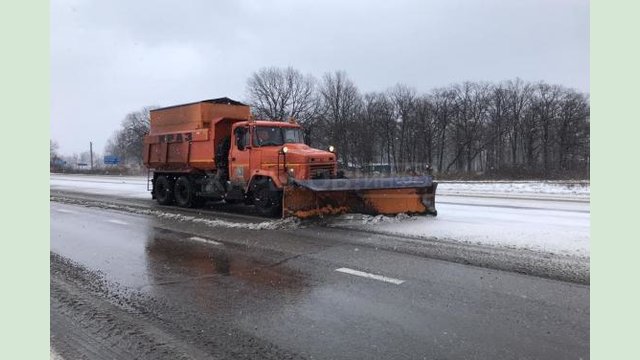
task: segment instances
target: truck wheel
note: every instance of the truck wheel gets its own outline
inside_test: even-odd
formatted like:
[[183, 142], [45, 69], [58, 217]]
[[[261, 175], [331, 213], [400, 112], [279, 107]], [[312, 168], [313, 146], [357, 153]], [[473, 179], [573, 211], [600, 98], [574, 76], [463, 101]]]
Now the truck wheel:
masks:
[[238, 204], [242, 202], [242, 200], [234, 199], [227, 199], [225, 198], [224, 200], [226, 204], [233, 205]]
[[174, 188], [174, 195], [176, 203], [178, 206], [187, 208], [197, 206], [195, 191], [191, 182], [186, 176], [182, 176], [177, 179]]
[[171, 205], [174, 200], [173, 191], [173, 187], [171, 181], [167, 177], [163, 176], [159, 176], [155, 181], [154, 188], [155, 197], [157, 201], [160, 205]]
[[270, 178], [265, 180], [258, 180], [252, 185], [253, 199], [253, 203], [260, 214], [264, 216], [274, 217], [280, 215], [282, 212], [282, 192], [275, 188]]

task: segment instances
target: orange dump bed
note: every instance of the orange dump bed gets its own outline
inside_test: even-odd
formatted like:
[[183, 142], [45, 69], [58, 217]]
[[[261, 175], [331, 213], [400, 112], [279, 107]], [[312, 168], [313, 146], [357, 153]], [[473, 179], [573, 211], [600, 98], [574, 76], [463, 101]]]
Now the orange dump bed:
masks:
[[150, 131], [144, 140], [144, 164], [148, 167], [154, 169], [183, 171], [192, 168], [207, 170], [215, 169], [215, 150], [218, 145], [225, 137], [230, 135], [232, 123], [239, 121], [250, 120], [250, 107], [239, 102], [226, 98], [220, 98], [151, 110]]

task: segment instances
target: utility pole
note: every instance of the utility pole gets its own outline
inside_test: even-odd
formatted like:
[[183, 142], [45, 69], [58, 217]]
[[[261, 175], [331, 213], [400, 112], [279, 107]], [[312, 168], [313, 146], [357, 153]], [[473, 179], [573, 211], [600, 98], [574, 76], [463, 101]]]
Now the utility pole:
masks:
[[93, 170], [93, 155], [92, 146], [92, 142], [90, 142], [90, 169]]

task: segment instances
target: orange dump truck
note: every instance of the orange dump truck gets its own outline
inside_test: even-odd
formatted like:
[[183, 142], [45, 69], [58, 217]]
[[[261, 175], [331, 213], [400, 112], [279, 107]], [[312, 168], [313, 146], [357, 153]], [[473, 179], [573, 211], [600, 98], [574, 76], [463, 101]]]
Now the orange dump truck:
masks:
[[401, 213], [436, 215], [435, 192], [437, 185], [430, 176], [391, 178], [346, 179], [338, 173], [336, 156], [332, 146], [328, 151], [311, 148], [304, 143], [302, 128], [294, 121], [286, 122], [253, 120], [248, 106], [228, 98], [220, 98], [151, 110], [150, 131], [144, 140], [144, 163], [153, 173], [151, 180], [152, 199], [163, 205], [175, 204], [182, 207], [196, 207], [207, 201], [221, 201], [254, 205], [262, 215], [305, 218], [350, 212], [391, 215]]

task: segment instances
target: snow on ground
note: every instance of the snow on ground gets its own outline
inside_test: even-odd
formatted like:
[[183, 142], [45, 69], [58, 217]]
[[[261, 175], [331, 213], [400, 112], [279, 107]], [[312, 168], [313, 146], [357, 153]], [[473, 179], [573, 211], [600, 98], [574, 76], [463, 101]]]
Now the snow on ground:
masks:
[[504, 247], [529, 249], [563, 255], [589, 257], [590, 225], [590, 215], [587, 208], [583, 210], [555, 210], [552, 203], [547, 209], [468, 205], [462, 204], [447, 204], [437, 203], [438, 217], [409, 217], [402, 214], [395, 217], [379, 216], [375, 217], [344, 215], [346, 221], [336, 225], [395, 235], [402, 235], [420, 238]]
[[[436, 200], [438, 217], [412, 217], [401, 214], [395, 217], [377, 216], [345, 215], [332, 224], [382, 233], [485, 245], [528, 249], [566, 255], [589, 257], [590, 223], [589, 196], [589, 183], [543, 182], [446, 182], [439, 185]], [[50, 174], [50, 190], [63, 190], [115, 196], [150, 199], [146, 177], [71, 175]], [[494, 197], [484, 197], [488, 192]]]
[[80, 192], [92, 194], [108, 195], [122, 197], [151, 199], [150, 193], [147, 189], [147, 178], [138, 176], [108, 176], [78, 175], [50, 174], [50, 190], [62, 190]]
[[[124, 211], [140, 215], [151, 216], [159, 218], [184, 222], [189, 222], [201, 224], [215, 228], [218, 227], [253, 230], [295, 229], [300, 227], [300, 220], [296, 218], [291, 218], [272, 220], [267, 220], [259, 222], [237, 222], [218, 219], [213, 219], [205, 218], [199, 215], [195, 216], [187, 215], [159, 210], [149, 209], [142, 209], [138, 207], [133, 207], [129, 206], [104, 203], [100, 203], [99, 207], [103, 209], [110, 209], [118, 211]], [[91, 201], [77, 201], [65, 199], [62, 202], [75, 205], [91, 206]], [[54, 207], [55, 211], [65, 212], [65, 208]], [[118, 223], [118, 220], [110, 220], [110, 221]]]
[[587, 181], [439, 181], [438, 188], [438, 193], [450, 195], [464, 194], [488, 196], [497, 195], [512, 195], [520, 197], [527, 196], [532, 197], [561, 198], [570, 197], [576, 199], [588, 200], [590, 195], [590, 183]]

